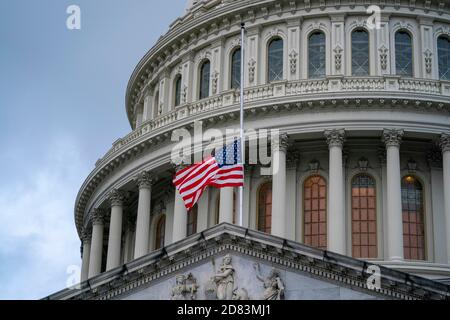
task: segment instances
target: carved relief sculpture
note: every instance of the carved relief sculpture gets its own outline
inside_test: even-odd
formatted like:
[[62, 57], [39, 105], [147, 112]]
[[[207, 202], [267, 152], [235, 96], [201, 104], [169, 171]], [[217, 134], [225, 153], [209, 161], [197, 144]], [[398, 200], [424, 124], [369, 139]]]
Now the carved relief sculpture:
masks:
[[272, 268], [268, 276], [264, 278], [261, 273], [259, 264], [255, 262], [254, 267], [256, 272], [256, 276], [259, 281], [263, 282], [264, 289], [265, 289], [263, 297], [264, 300], [280, 300], [284, 299], [284, 293], [285, 289], [284, 284], [280, 277], [277, 269]]
[[176, 285], [172, 289], [171, 296], [171, 300], [196, 300], [196, 294], [198, 287], [196, 278], [190, 272], [187, 276], [183, 275], [178, 275], [176, 278]]
[[[235, 271], [232, 265], [232, 259], [230, 255], [226, 255], [223, 259], [221, 264], [215, 275], [211, 278], [210, 283], [205, 290], [207, 294], [210, 293], [215, 292], [215, 295], [218, 300], [233, 300], [234, 284], [234, 275]], [[213, 264], [214, 266], [214, 259]]]

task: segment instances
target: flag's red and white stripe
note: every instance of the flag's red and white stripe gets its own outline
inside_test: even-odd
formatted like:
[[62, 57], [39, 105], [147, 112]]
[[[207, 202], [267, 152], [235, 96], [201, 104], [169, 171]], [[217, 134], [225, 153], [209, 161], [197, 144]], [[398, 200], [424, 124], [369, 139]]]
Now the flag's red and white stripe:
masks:
[[177, 172], [173, 182], [184, 201], [187, 210], [190, 210], [198, 200], [207, 186], [212, 186], [217, 188], [230, 187], [238, 187], [243, 186], [243, 165], [241, 164], [220, 167], [214, 157], [210, 157], [200, 163], [198, 163], [181, 170]]

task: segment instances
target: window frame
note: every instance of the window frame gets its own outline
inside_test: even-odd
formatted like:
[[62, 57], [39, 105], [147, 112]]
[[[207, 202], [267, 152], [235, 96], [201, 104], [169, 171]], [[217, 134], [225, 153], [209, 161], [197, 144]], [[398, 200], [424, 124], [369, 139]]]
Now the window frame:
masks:
[[[358, 27], [352, 30], [351, 30], [349, 39], [350, 43], [350, 73], [352, 77], [367, 77], [371, 76], [371, 50], [372, 46], [371, 41], [371, 35], [369, 31], [367, 29]], [[353, 59], [354, 59], [354, 46], [353, 35], [358, 32], [363, 32], [368, 35], [367, 36], [367, 62], [368, 70], [367, 74], [355, 74]]]
[[[445, 34], [441, 34], [437, 36], [436, 41], [437, 62], [437, 67], [438, 79], [442, 81], [450, 81], [450, 35]], [[439, 42], [441, 39], [445, 39], [447, 41], [448, 45], [448, 54], [449, 58], [447, 59], [448, 61], [448, 69], [446, 73], [448, 75], [444, 78], [442, 77], [441, 60], [441, 58]]]
[[[267, 46], [266, 50], [267, 54], [266, 69], [267, 67], [266, 75], [267, 83], [271, 83], [281, 81], [283, 81], [285, 76], [284, 68], [285, 64], [285, 47], [284, 49], [285, 42], [283, 38], [279, 36], [275, 36], [277, 37], [273, 37], [267, 42]], [[271, 64], [270, 60], [271, 56], [271, 45], [277, 41], [281, 41], [281, 49], [278, 49], [278, 51], [281, 51], [281, 77], [278, 75], [276, 79], [271, 79], [270, 75], [271, 73]]]
[[[317, 248], [324, 250], [327, 250], [328, 246], [328, 237], [329, 239], [328, 230], [328, 225], [329, 221], [328, 212], [328, 204], [329, 198], [328, 185], [328, 181], [324, 176], [319, 173], [307, 176], [304, 180], [302, 184], [302, 191], [301, 189], [302, 197], [302, 222], [301, 226], [302, 230], [302, 243], [311, 246], [313, 246], [312, 242], [307, 244], [307, 236], [313, 237], [312, 231], [310, 235], [306, 235], [306, 211], [307, 213], [306, 206], [306, 186], [308, 182], [314, 178], [319, 178], [324, 183], [325, 197], [324, 196], [325, 202], [325, 245], [323, 246], [320, 245], [320, 225], [318, 226], [319, 234], [318, 244]], [[312, 221], [307, 223], [312, 224]], [[312, 209], [308, 210], [312, 212]]]
[[[210, 97], [211, 87], [211, 62], [209, 59], [205, 59], [199, 64], [198, 89], [198, 100], [206, 99], [206, 98]], [[209, 66], [207, 81], [207, 85], [204, 89], [203, 85], [203, 81], [205, 77], [204, 73], [203, 75], [204, 68], [206, 65], [210, 65]], [[206, 89], [206, 94], [202, 91]]]
[[[414, 62], [415, 58], [414, 51], [414, 37], [412, 33], [409, 30], [405, 29], [399, 29], [397, 30], [396, 30], [393, 38], [395, 53], [394, 52], [395, 62], [395, 75], [399, 76], [408, 77], [414, 77], [415, 72], [414, 67]], [[399, 74], [398, 65], [398, 55], [399, 53], [397, 49], [397, 35], [400, 33], [404, 33], [408, 35], [410, 40], [411, 59], [411, 67], [410, 65], [411, 70], [411, 74]]]
[[[307, 53], [306, 51], [307, 59], [307, 78], [310, 79], [316, 80], [318, 79], [322, 79], [326, 78], [327, 74], [327, 35], [323, 30], [317, 29], [309, 33], [307, 37]], [[311, 38], [315, 35], [319, 35], [317, 34], [322, 34], [324, 39], [323, 44], [325, 50], [324, 51], [323, 57], [324, 61], [324, 70], [323, 75], [316, 77], [312, 77], [311, 74]]]

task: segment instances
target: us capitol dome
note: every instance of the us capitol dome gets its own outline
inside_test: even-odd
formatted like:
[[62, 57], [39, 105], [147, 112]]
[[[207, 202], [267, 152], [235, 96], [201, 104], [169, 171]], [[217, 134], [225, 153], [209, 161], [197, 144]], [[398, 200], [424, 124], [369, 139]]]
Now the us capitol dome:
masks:
[[[125, 109], [131, 129], [128, 135], [115, 141], [82, 185], [75, 202], [75, 222], [82, 245], [81, 286], [50, 295], [49, 299], [316, 299], [445, 299], [450, 294], [450, 4], [440, 0], [189, 0], [184, 12], [138, 63], [130, 78], [126, 92]], [[239, 190], [208, 188], [192, 210], [188, 213], [172, 181], [177, 168], [171, 164], [172, 131], [183, 128], [193, 132], [195, 121], [202, 121], [205, 129], [239, 128], [241, 71], [244, 76], [245, 129], [280, 129], [280, 165], [277, 174], [268, 176], [261, 173], [261, 165], [245, 165], [243, 226], [237, 224]], [[366, 282], [368, 265], [380, 266], [381, 287], [373, 289]], [[210, 280], [224, 269], [232, 271], [226, 284]], [[245, 23], [246, 41], [241, 43], [241, 23]], [[273, 280], [270, 292], [259, 280]], [[245, 45], [244, 66], [241, 70], [241, 45]], [[232, 296], [227, 285], [233, 282]]]

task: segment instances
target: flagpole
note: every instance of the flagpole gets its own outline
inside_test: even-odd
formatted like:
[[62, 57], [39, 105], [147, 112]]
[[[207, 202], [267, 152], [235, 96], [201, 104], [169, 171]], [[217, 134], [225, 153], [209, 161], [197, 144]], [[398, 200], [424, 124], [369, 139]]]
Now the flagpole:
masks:
[[[241, 161], [244, 166], [245, 160], [245, 151], [244, 128], [244, 89], [245, 57], [244, 53], [245, 47], [245, 23], [241, 23], [241, 66], [240, 71], [241, 69], [240, 92], [240, 129], [241, 151]], [[243, 185], [239, 189], [239, 224], [242, 228], [243, 224]], [[245, 168], [243, 171], [244, 180], [245, 182]]]

